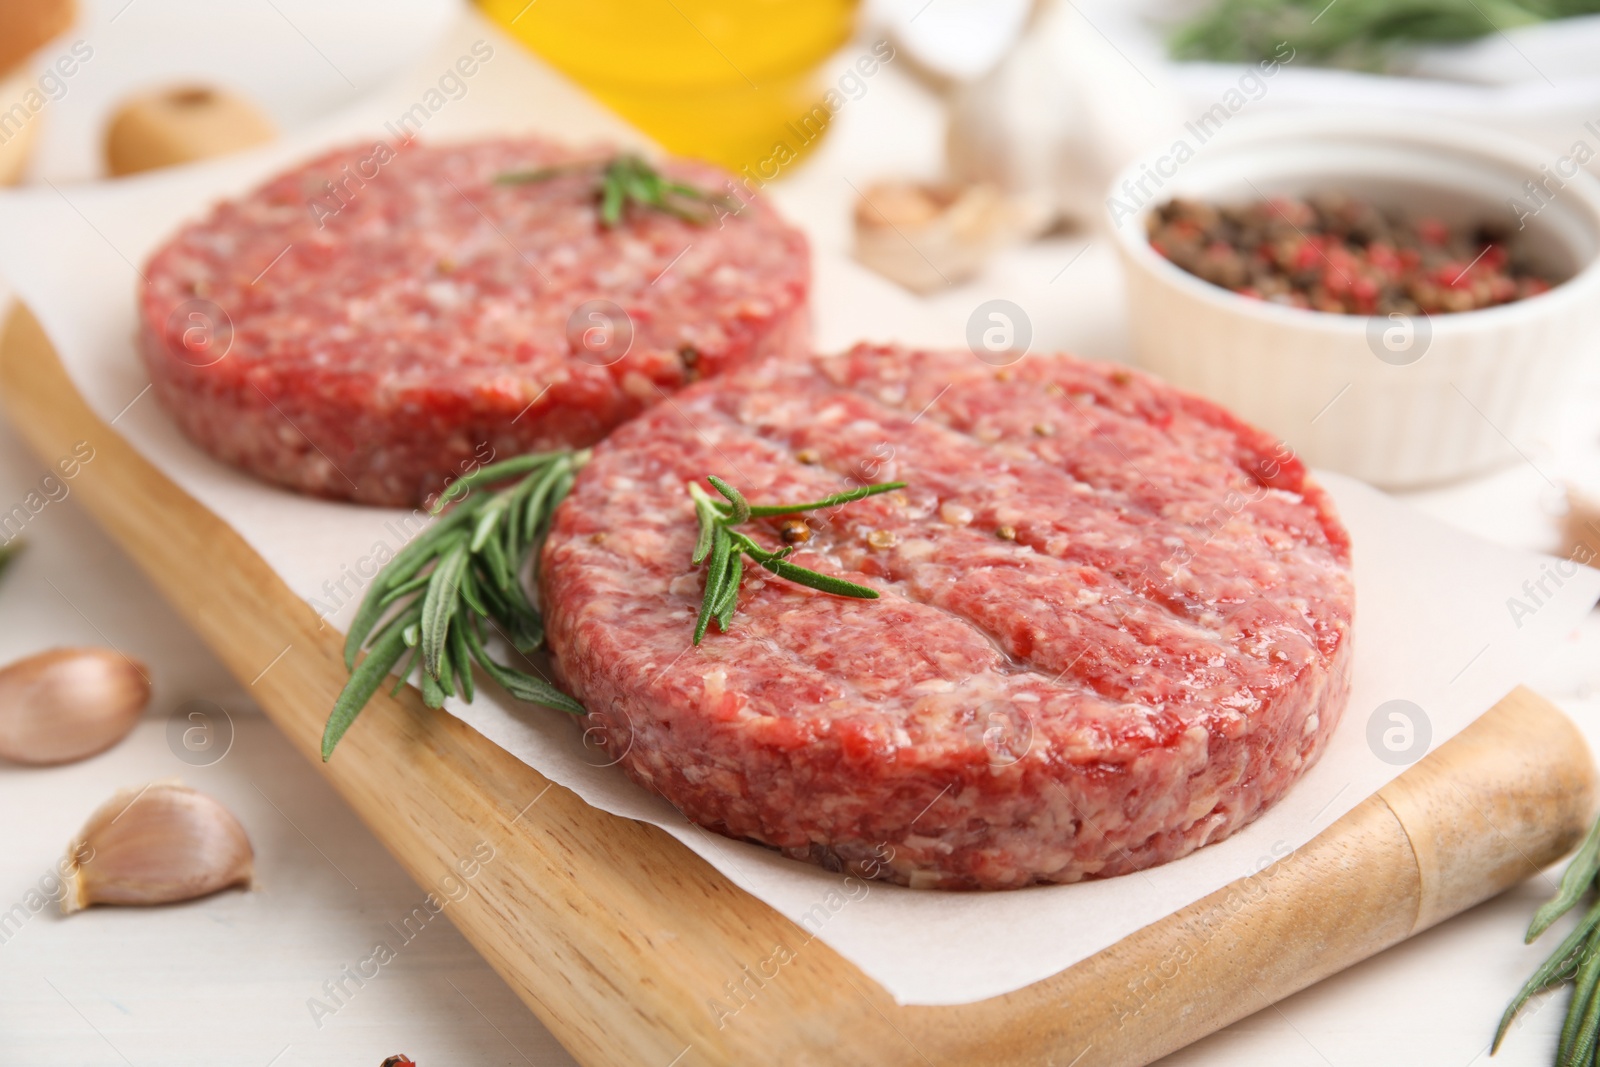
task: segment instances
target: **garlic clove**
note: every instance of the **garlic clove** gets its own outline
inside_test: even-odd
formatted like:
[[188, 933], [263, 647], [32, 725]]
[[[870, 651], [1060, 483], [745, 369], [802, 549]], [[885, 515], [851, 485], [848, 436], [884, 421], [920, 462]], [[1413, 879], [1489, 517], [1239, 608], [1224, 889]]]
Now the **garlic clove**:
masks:
[[1562, 552], [1572, 561], [1593, 566], [1600, 555], [1600, 477], [1586, 481], [1569, 479], [1566, 486], [1567, 509], [1566, 524], [1567, 545]]
[[132, 729], [150, 700], [150, 688], [144, 665], [107, 648], [56, 649], [22, 659], [0, 669], [0, 757], [27, 764], [54, 764], [82, 759], [111, 747]]
[[65, 915], [94, 904], [149, 905], [187, 900], [252, 882], [253, 850], [241, 823], [215, 799], [174, 782], [157, 782], [138, 790], [124, 790], [97, 809], [69, 848], [67, 860], [67, 890], [61, 905]]
[[1010, 206], [994, 187], [983, 184], [963, 185], [887, 179], [872, 184], [860, 195], [854, 211], [855, 234], [854, 255], [859, 262], [913, 291], [925, 293], [968, 280], [978, 274], [995, 251], [1016, 236], [1017, 229]]

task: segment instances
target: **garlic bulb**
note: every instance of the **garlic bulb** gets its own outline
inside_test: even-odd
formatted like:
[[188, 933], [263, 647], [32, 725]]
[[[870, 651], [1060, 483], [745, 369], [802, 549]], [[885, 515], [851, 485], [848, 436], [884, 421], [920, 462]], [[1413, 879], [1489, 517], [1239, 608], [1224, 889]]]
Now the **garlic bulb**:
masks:
[[94, 904], [148, 905], [175, 902], [207, 895], [229, 887], [251, 883], [254, 853], [243, 827], [227, 809], [210, 797], [176, 783], [161, 782], [136, 790], [124, 790], [96, 810], [68, 850], [67, 891], [60, 905], [65, 915]]
[[1005, 58], [982, 78], [955, 86], [950, 95], [947, 145], [950, 173], [957, 182], [992, 182], [1013, 199], [1028, 233], [1040, 233], [1063, 221], [1087, 222], [1101, 217], [1106, 185], [1127, 162], [1156, 143], [1166, 144], [1182, 123], [1181, 94], [1163, 79], [1164, 59], [1111, 42], [1129, 13], [1112, 4], [1097, 5], [1092, 23], [1076, 3], [1042, 3], [1024, 36]]
[[918, 73], [928, 74], [935, 80], [971, 81], [992, 69], [1014, 45], [1024, 29], [1036, 5], [1034, 0], [948, 0], [936, 5], [923, 0], [877, 0], [873, 6], [897, 46], [912, 60]]
[[26, 658], [0, 669], [0, 757], [27, 764], [54, 764], [82, 759], [111, 747], [131, 730], [151, 698], [144, 665], [106, 648], [56, 649]]
[[1043, 233], [1065, 217], [1078, 217], [1081, 208], [1103, 185], [1096, 165], [1086, 108], [1074, 85], [1039, 42], [1030, 40], [998, 69], [980, 81], [959, 87], [950, 95], [947, 149], [950, 171], [957, 181], [995, 183], [1012, 198], [1027, 233]]

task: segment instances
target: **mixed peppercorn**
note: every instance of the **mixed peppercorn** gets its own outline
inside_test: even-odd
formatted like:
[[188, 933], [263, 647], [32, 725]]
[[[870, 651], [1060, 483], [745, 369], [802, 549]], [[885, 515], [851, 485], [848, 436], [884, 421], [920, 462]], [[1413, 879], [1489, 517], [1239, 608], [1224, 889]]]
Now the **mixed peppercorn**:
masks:
[[1517, 301], [1546, 291], [1555, 283], [1513, 253], [1509, 232], [1486, 223], [1454, 228], [1433, 217], [1410, 219], [1339, 192], [1299, 198], [1276, 197], [1242, 205], [1219, 205], [1177, 198], [1160, 207], [1149, 219], [1149, 240], [1156, 251], [1189, 273], [1242, 295], [1299, 308], [1358, 315], [1462, 312]]

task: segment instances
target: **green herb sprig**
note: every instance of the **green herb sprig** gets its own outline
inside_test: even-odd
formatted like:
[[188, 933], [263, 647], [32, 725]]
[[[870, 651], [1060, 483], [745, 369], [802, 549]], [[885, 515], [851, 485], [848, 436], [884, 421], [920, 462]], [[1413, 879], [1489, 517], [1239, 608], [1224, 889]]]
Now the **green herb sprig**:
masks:
[[[474, 699], [473, 662], [516, 698], [580, 716], [586, 709], [543, 679], [492, 659], [485, 645], [492, 627], [520, 652], [531, 652], [543, 642], [542, 618], [523, 590], [519, 573], [547, 532], [552, 515], [590, 454], [587, 450], [536, 453], [489, 465], [455, 481], [431, 509], [435, 515], [454, 503], [454, 507], [386, 564], [367, 591], [347, 634], [344, 659], [351, 674], [326, 723], [321, 754], [324, 761], [392, 670], [404, 660], [395, 692], [404, 685], [414, 663], [420, 658], [422, 699], [436, 709], [452, 694]], [[515, 484], [495, 492], [473, 492], [516, 478]], [[358, 666], [355, 661], [364, 647], [368, 653]]]
[[706, 479], [726, 500], [718, 501], [694, 482], [687, 488], [694, 502], [700, 529], [691, 560], [696, 565], [707, 562], [705, 588], [693, 635], [693, 644], [699, 645], [714, 618], [721, 632], [728, 633], [743, 576], [743, 560], [746, 556], [766, 570], [789, 581], [835, 595], [863, 599], [875, 599], [880, 595], [873, 589], [788, 562], [793, 546], [769, 552], [747, 535], [733, 528], [753, 518], [778, 516], [837, 506], [904, 487], [904, 481], [864, 486], [811, 502], [773, 505], [751, 505], [738, 490], [714, 474]]
[[[347, 634], [344, 660], [351, 674], [326, 723], [321, 752], [325, 761], [389, 674], [399, 666], [398, 693], [419, 661], [423, 703], [437, 709], [449, 695], [474, 699], [473, 664], [518, 699], [576, 715], [586, 714], [582, 704], [546, 681], [491, 658], [486, 646], [492, 629], [521, 653], [531, 653], [544, 642], [543, 620], [524, 592], [521, 575], [531, 559], [534, 566], [554, 513], [591, 455], [586, 450], [536, 453], [486, 466], [454, 482], [431, 508], [433, 515], [450, 510], [385, 564], [366, 593]], [[728, 483], [713, 475], [707, 479], [727, 500], [718, 502], [696, 484], [690, 486], [700, 527], [692, 562], [710, 561], [704, 600], [693, 636], [698, 646], [713, 616], [726, 633], [735, 608], [746, 555], [767, 570], [790, 581], [836, 595], [868, 599], [879, 596], [872, 589], [787, 562], [792, 546], [771, 552], [735, 527], [749, 520], [833, 507], [905, 486], [903, 482], [864, 486], [807, 503], [752, 506]]]
[[[1498, 1050], [1518, 1012], [1538, 992], [1569, 981], [1575, 985], [1561, 1032], [1555, 1062], [1562, 1067], [1594, 1063], [1600, 1038], [1600, 900], [1592, 904], [1579, 923], [1515, 995], [1502, 1016], [1491, 1047], [1491, 1054]], [[1600, 822], [1596, 823], [1566, 870], [1555, 898], [1539, 908], [1524, 939], [1530, 944], [1576, 904], [1593, 887], [1600, 872]]]
[[596, 175], [595, 196], [600, 208], [600, 222], [606, 228], [618, 226], [628, 206], [659, 211], [702, 226], [713, 220], [713, 208], [731, 209], [730, 198], [709, 192], [689, 184], [668, 179], [641, 157], [630, 153], [622, 153], [608, 161], [565, 164], [502, 174], [495, 179], [496, 184], [514, 185], [541, 182], [563, 175], [593, 170]]
[[1220, 62], [1247, 62], [1296, 59], [1314, 64], [1373, 71], [1404, 68], [1404, 49], [1419, 45], [1467, 41], [1546, 20], [1600, 11], [1600, 0], [1343, 0], [1335, 5], [1323, 0], [1217, 0], [1177, 29], [1169, 45], [1175, 59]]
[[13, 540], [0, 545], [0, 575], [4, 574], [9, 568], [17, 557], [26, 546], [26, 542], [18, 539]]

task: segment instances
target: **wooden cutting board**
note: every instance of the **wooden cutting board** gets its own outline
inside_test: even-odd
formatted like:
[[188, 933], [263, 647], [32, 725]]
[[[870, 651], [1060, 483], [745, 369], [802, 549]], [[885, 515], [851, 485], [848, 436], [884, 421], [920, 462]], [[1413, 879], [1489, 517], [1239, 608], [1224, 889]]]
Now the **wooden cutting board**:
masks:
[[[151, 466], [85, 406], [31, 313], [18, 307], [0, 337], [0, 388], [12, 421], [46, 463], [87, 439], [97, 454], [74, 483], [75, 493], [257, 699], [294, 745], [317, 766], [422, 887], [433, 890], [483, 840], [498, 853], [473, 881], [475, 891], [445, 912], [578, 1060], [587, 1065], [871, 1065], [1122, 1067], [1147, 1063], [1437, 923], [1535, 873], [1573, 847], [1595, 813], [1596, 773], [1584, 740], [1570, 721], [1541, 697], [1519, 688], [1471, 726], [1270, 870], [1233, 884], [1052, 977], [1008, 995], [954, 1007], [902, 1007], [837, 953], [734, 885], [665, 832], [595, 810], [447, 714], [429, 712], [410, 688], [393, 700], [381, 692], [327, 766], [317, 759], [323, 720], [346, 676], [337, 632], [325, 627], [233, 531]], [[720, 1027], [713, 1008], [782, 944], [794, 956]]]

